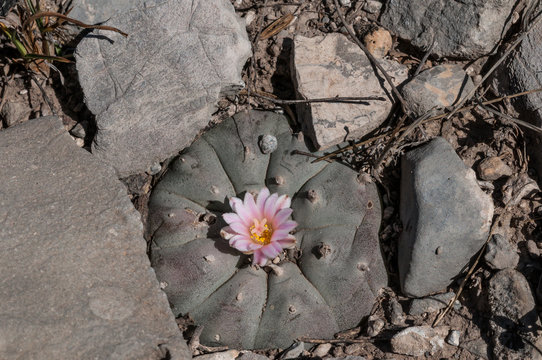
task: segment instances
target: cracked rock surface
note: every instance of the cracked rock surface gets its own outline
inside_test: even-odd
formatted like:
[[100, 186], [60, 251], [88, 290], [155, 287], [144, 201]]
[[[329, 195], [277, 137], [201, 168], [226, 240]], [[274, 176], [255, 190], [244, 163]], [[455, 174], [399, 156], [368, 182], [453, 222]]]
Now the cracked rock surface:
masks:
[[76, 145], [66, 132], [59, 117], [44, 117], [0, 131], [0, 168], [10, 170], [0, 171], [0, 271], [3, 275], [0, 290], [0, 359], [162, 359], [169, 353], [169, 359], [190, 359], [190, 354], [149, 263], [139, 215], [129, 200], [124, 187], [116, 178], [113, 170]]
[[231, 93], [243, 87], [240, 72], [251, 51], [246, 31], [228, 0], [208, 1], [152, 1], [140, 7], [116, 13], [107, 24], [116, 27], [130, 35], [126, 38], [114, 32], [97, 31], [84, 38], [77, 47], [76, 55], [79, 78], [87, 106], [96, 116], [98, 130], [93, 147], [94, 154], [115, 168], [119, 178], [149, 170], [152, 165], [165, 159], [187, 146], [208, 123], [211, 114], [220, 95]]

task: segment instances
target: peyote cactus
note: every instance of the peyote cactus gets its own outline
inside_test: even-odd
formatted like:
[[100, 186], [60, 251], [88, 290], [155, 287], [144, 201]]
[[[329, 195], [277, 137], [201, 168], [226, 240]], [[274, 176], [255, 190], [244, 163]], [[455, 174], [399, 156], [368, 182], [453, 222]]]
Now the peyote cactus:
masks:
[[[381, 213], [380, 202], [375, 184], [357, 176], [356, 172], [338, 163], [311, 163], [311, 158], [295, 154], [293, 150], [307, 151], [301, 136], [292, 136], [285, 117], [273, 113], [253, 111], [239, 114], [225, 121], [205, 134], [173, 161], [168, 172], [153, 190], [149, 205], [149, 232], [152, 236], [151, 261], [176, 315], [188, 313], [199, 324], [205, 325], [199, 341], [210, 346], [226, 345], [237, 348], [285, 348], [301, 336], [328, 338], [338, 331], [356, 326], [370, 311], [378, 290], [387, 283], [387, 276], [381, 256], [378, 238]], [[220, 214], [231, 211], [228, 201], [232, 196], [260, 190], [265, 185], [273, 193], [292, 195], [292, 217], [298, 224], [296, 234], [298, 250], [288, 250], [279, 263], [261, 268], [251, 266], [249, 257], [230, 247], [220, 235], [220, 230], [227, 225]]]

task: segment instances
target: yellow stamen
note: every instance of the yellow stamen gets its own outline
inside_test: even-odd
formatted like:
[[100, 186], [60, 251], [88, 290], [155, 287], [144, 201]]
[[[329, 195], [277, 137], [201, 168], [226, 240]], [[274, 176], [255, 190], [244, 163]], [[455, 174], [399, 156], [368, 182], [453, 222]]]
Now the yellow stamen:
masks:
[[251, 235], [252, 241], [258, 244], [265, 245], [269, 244], [271, 241], [271, 237], [273, 232], [271, 227], [266, 223], [267, 219], [264, 218], [260, 223], [257, 219], [254, 219], [254, 224], [249, 228]]

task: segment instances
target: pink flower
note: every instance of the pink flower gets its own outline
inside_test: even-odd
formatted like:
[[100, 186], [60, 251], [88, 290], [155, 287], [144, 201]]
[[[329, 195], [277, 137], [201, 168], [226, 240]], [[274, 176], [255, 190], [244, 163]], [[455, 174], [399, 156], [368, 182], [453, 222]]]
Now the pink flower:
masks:
[[295, 247], [296, 238], [289, 233], [298, 225], [295, 221], [289, 219], [292, 212], [290, 208], [291, 200], [287, 195], [278, 196], [275, 192], [272, 196], [267, 188], [263, 188], [259, 193], [255, 202], [253, 195], [247, 192], [243, 201], [236, 197], [231, 197], [229, 203], [235, 213], [226, 213], [222, 216], [229, 226], [224, 227], [221, 231], [221, 236], [229, 242], [230, 246], [246, 254], [253, 254], [253, 264], [264, 266], [268, 259], [274, 259], [283, 249]]

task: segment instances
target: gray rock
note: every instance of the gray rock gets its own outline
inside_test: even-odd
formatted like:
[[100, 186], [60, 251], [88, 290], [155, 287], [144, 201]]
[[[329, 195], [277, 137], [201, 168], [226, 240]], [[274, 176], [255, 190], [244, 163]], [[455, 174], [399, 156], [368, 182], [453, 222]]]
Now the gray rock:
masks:
[[434, 113], [437, 111], [453, 105], [456, 103], [470, 91], [474, 88], [473, 82], [460, 65], [450, 64], [446, 64], [436, 66], [422, 72], [403, 86], [401, 91], [405, 101], [409, 104], [415, 116], [420, 116], [429, 112]]
[[32, 110], [29, 106], [28, 101], [17, 95], [15, 98], [5, 103], [0, 113], [0, 117], [3, 118], [6, 127], [10, 127], [19, 123], [27, 121], [32, 114]]
[[446, 338], [446, 342], [449, 344], [453, 346], [459, 346], [460, 342], [460, 331], [456, 330], [451, 330]]
[[412, 356], [422, 356], [427, 353], [434, 355], [444, 347], [444, 339], [450, 329], [446, 326], [442, 326], [434, 328], [430, 326], [414, 326], [405, 329], [394, 335], [391, 340], [391, 347], [393, 352], [396, 353]]
[[317, 357], [321, 357], [321, 358], [328, 354], [332, 346], [330, 343], [323, 343], [325, 344], [320, 344], [312, 351], [312, 355]]
[[[502, 94], [510, 94], [539, 88], [542, 81], [542, 63], [540, 60], [542, 57], [542, 22], [539, 22], [527, 35], [526, 37], [518, 47], [516, 53], [509, 57], [508, 61], [499, 70], [494, 79], [494, 83]], [[513, 101], [522, 111], [526, 112], [525, 119], [538, 126], [542, 126], [542, 93], [538, 92], [519, 97]]]
[[468, 351], [472, 354], [482, 359], [486, 359], [486, 360], [490, 358], [486, 341], [481, 337], [476, 339], [468, 341], [464, 341], [460, 343], [459, 347]]
[[[377, 128], [387, 117], [391, 110], [392, 104], [387, 95], [390, 90], [386, 85], [386, 90], [382, 87], [381, 78], [375, 75], [373, 66], [359, 47], [342, 34], [335, 33], [309, 38], [298, 36], [294, 38], [292, 69], [293, 79], [298, 97], [304, 99], [324, 98], [339, 96], [380, 96], [386, 98], [386, 101], [367, 101], [367, 104], [339, 103], [320, 103], [298, 104], [297, 108], [300, 121], [302, 122], [304, 133], [309, 136], [315, 147], [324, 149], [347, 140], [358, 138]], [[380, 63], [398, 85], [407, 79], [407, 68], [391, 60], [381, 60]]]
[[366, 358], [361, 356], [358, 356], [350, 355], [348, 356], [336, 357], [332, 357], [325, 359], [328, 360], [366, 360]]
[[151, 165], [177, 153], [191, 142], [199, 131], [207, 125], [216, 102], [220, 96], [234, 92], [243, 86], [240, 74], [243, 65], [250, 54], [250, 45], [244, 26], [237, 17], [229, 1], [176, 1], [166, 0], [151, 6], [142, 6], [130, 11], [122, 11], [111, 18], [107, 25], [115, 26], [128, 33], [128, 39], [116, 33], [99, 31], [84, 38], [77, 47], [76, 56], [80, 82], [84, 92], [87, 106], [96, 116], [98, 129], [93, 147], [93, 154], [116, 168], [118, 176], [123, 177], [148, 170]]
[[202, 355], [195, 357], [194, 358], [194, 359], [203, 360], [234, 360], [239, 355], [239, 351], [237, 350], [228, 350], [226, 351], [218, 352]]
[[0, 312], [0, 359], [104, 359], [108, 358], [137, 359], [162, 359], [168, 352], [171, 359], [190, 359], [190, 354], [148, 261], [140, 215], [134, 208], [126, 194], [126, 189], [116, 178], [115, 174], [89, 153], [77, 147], [57, 117], [46, 117], [24, 123], [0, 132], [0, 167], [9, 170], [0, 172], [0, 270], [3, 275], [0, 297], [2, 308]]
[[86, 23], [93, 24], [105, 22], [112, 18], [117, 12], [128, 12], [135, 9], [140, 8], [146, 4], [148, 6], [152, 6], [160, 2], [160, 0], [115, 0], [114, 2], [107, 0], [73, 0], [73, 8], [70, 13], [70, 17], [77, 19]]
[[281, 357], [281, 359], [285, 360], [294, 359], [300, 357], [305, 350], [305, 344], [302, 342], [296, 342], [298, 343], [294, 343], [291, 347], [287, 349]]
[[506, 269], [498, 272], [489, 281], [488, 297], [489, 309], [491, 314], [490, 321], [490, 326], [492, 330], [492, 351], [495, 359], [517, 360], [522, 359], [542, 360], [542, 356], [536, 348], [542, 348], [542, 338], [540, 330], [540, 321], [538, 317], [532, 292], [526, 279], [521, 273], [513, 269]]
[[484, 257], [486, 264], [491, 268], [495, 270], [500, 270], [508, 268], [515, 268], [519, 261], [519, 255], [517, 251], [517, 247], [500, 234], [494, 234], [488, 243]]
[[473, 59], [493, 52], [501, 38], [510, 26], [510, 19], [512, 10], [516, 3], [516, 0], [494, 0], [490, 1], [482, 0], [448, 1], [434, 0], [400, 0], [396, 1], [388, 1], [381, 17], [382, 24], [398, 36], [409, 41], [415, 46], [422, 49], [429, 49], [434, 40], [435, 44], [432, 53], [441, 56]]
[[398, 263], [402, 291], [409, 297], [422, 297], [440, 291], [450, 284], [486, 240], [493, 214], [493, 204], [491, 198], [478, 187], [473, 169], [467, 167], [454, 151], [450, 144], [442, 138], [435, 138], [430, 143], [409, 152], [402, 159], [402, 168], [400, 214], [403, 226], [398, 248]]
[[404, 314], [403, 313], [403, 309], [401, 305], [396, 298], [392, 298], [390, 301], [390, 320], [393, 325], [400, 325], [404, 324], [405, 320]]
[[439, 294], [420, 299], [413, 299], [410, 305], [409, 314], [414, 316], [421, 315], [424, 313], [432, 313], [437, 311], [447, 306], [450, 301], [454, 298], [455, 295], [452, 291], [447, 293]]
[[238, 360], [268, 360], [270, 359], [266, 356], [257, 354], [253, 352], [249, 351], [243, 351], [240, 356], [235, 359]]
[[382, 319], [376, 315], [372, 315], [368, 317], [367, 328], [367, 335], [370, 337], [374, 337], [380, 333], [383, 329], [385, 327], [385, 323], [383, 319]]

